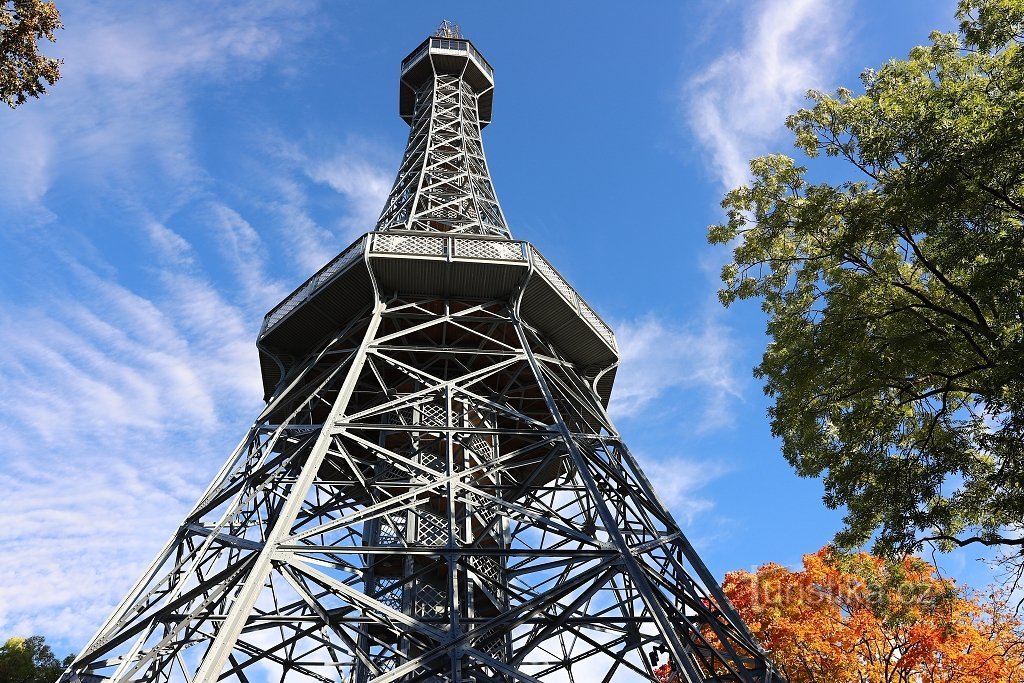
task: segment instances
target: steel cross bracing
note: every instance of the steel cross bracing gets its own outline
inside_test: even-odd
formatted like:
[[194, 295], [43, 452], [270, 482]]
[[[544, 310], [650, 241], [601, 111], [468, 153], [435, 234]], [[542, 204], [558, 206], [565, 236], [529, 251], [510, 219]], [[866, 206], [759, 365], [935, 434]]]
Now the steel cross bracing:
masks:
[[378, 221], [377, 230], [423, 230], [479, 234], [509, 237], [509, 232], [492, 184], [484, 155], [477, 102], [478, 94], [461, 75], [435, 74], [417, 89], [409, 142], [393, 188]]
[[326, 681], [442, 681], [651, 680], [651, 652], [665, 648], [689, 681], [768, 681], [770, 671], [760, 650], [725, 600], [612, 426], [599, 399], [567, 359], [505, 301], [470, 301], [415, 297], [390, 299], [369, 309], [298, 366], [147, 573], [79, 656], [72, 669], [79, 680], [195, 681], [305, 678]]
[[[618, 357], [612, 332], [532, 245], [511, 241], [489, 179], [480, 141], [481, 110], [489, 121], [492, 71], [469, 41], [449, 36], [434, 36], [403, 61], [401, 111], [413, 127], [406, 156], [373, 240], [363, 237], [267, 314], [258, 344], [269, 403], [176, 533], [64, 675], [62, 683], [306, 680], [352, 683], [429, 682], [648, 681], [666, 656], [682, 682], [769, 683], [780, 679], [621, 441], [604, 410]], [[478, 236], [426, 235], [421, 231], [472, 233]]]

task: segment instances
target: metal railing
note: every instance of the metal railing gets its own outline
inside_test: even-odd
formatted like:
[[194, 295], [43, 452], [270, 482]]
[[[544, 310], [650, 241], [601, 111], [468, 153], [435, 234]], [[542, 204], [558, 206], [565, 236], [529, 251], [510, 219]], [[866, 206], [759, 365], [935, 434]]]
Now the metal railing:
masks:
[[493, 68], [476, 48], [468, 41], [463, 39], [431, 38], [417, 50], [402, 61], [401, 66], [401, 72], [403, 73], [414, 64], [431, 49], [444, 50], [467, 53], [474, 62], [493, 80]]
[[618, 348], [612, 330], [583, 299], [576, 291], [531, 244], [530, 250], [535, 268], [549, 283], [560, 294], [612, 349], [618, 352]]
[[356, 241], [306, 281], [266, 315], [260, 333], [261, 338], [317, 291], [343, 272], [363, 255], [367, 239], [372, 238], [370, 253], [404, 254], [464, 259], [477, 259], [524, 262], [531, 259], [536, 270], [596, 332], [613, 350], [618, 351], [612, 330], [575, 290], [534, 247], [523, 241], [491, 239], [432, 234], [409, 234], [390, 232], [374, 232]]
[[306, 281], [266, 314], [260, 333], [261, 338], [273, 327], [293, 310], [312, 296], [314, 292], [345, 270], [363, 254], [366, 238], [365, 236], [351, 245]]
[[493, 81], [494, 72], [492, 67], [477, 49], [470, 43], [469, 46], [469, 50], [471, 57], [475, 59], [477, 62]]
[[429, 50], [430, 45], [429, 42], [425, 42], [421, 47], [402, 61], [401, 66], [401, 71], [404, 72], [408, 67], [414, 63]]
[[481, 259], [507, 261], [527, 261], [526, 243], [521, 241], [477, 238], [421, 232], [413, 234], [392, 232], [379, 232], [374, 234], [370, 253], [393, 253], [430, 256], [440, 256], [463, 259]]

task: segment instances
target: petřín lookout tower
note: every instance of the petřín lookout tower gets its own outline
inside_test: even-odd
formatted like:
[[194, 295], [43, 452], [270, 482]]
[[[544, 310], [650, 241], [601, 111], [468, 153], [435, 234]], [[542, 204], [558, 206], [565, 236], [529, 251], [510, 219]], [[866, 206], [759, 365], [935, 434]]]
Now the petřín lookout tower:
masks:
[[491, 182], [480, 134], [492, 117], [493, 69], [471, 43], [446, 23], [401, 63], [400, 112], [412, 129], [398, 175], [375, 230], [358, 239], [267, 314], [257, 340], [267, 406], [178, 530], [64, 675], [66, 683], [263, 681], [424, 682], [651, 681], [653, 668], [667, 660], [681, 681], [759, 683], [781, 680], [627, 450], [605, 412], [619, 356], [612, 331], [531, 244], [512, 239]]

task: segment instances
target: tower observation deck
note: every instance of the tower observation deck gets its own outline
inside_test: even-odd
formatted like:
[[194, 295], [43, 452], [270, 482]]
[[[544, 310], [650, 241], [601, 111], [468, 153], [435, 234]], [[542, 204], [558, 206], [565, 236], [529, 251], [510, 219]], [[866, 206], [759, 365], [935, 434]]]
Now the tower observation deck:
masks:
[[258, 342], [266, 406], [214, 480], [151, 565], [62, 677], [67, 683], [290, 680], [373, 682], [650, 681], [665, 657], [682, 682], [770, 683], [781, 680], [657, 495], [605, 413], [619, 357], [613, 332], [533, 245], [512, 238], [488, 172], [480, 133], [492, 117], [494, 70], [473, 44], [447, 22], [401, 62], [399, 110], [411, 131], [396, 181], [374, 230], [355, 241], [265, 315]]

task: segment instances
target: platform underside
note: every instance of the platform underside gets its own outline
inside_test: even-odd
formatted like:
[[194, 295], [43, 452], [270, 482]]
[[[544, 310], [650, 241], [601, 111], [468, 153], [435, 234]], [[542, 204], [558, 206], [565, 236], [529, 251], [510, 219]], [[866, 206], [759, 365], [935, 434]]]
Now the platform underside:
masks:
[[334, 332], [373, 303], [379, 291], [381, 296], [396, 294], [449, 297], [480, 301], [500, 299], [517, 309], [522, 318], [543, 333], [591, 384], [607, 407], [618, 361], [618, 349], [611, 329], [531, 244], [521, 241], [407, 232], [366, 234], [340, 254], [268, 314], [258, 344], [266, 399], [274, 395], [284, 374], [315, 347], [323, 343]]

